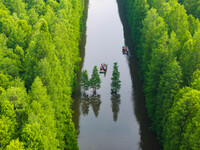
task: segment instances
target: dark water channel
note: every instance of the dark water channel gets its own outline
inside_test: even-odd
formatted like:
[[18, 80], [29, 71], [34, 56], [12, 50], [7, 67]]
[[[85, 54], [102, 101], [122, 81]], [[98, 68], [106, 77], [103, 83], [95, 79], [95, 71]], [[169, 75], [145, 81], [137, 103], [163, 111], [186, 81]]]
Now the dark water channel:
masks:
[[[88, 7], [88, 16], [86, 26], [86, 41], [85, 52], [83, 60], [82, 69], [87, 69], [90, 78], [93, 71], [92, 70], [95, 65], [99, 67], [102, 62], [108, 63], [108, 70], [106, 76], [102, 74], [100, 75], [101, 81], [101, 87], [95, 95], [91, 90], [84, 93], [84, 91], [79, 88], [74, 97], [75, 101], [73, 105], [74, 113], [73, 119], [76, 127], [79, 131], [78, 140], [80, 150], [136, 150], [140, 149], [145, 150], [156, 150], [160, 149], [158, 142], [156, 141], [156, 137], [149, 128], [150, 126], [150, 121], [147, 116], [145, 105], [144, 95], [142, 91], [141, 83], [138, 76], [137, 65], [133, 54], [130, 56], [123, 55], [121, 49], [122, 45], [126, 44], [132, 49], [134, 45], [131, 45], [129, 31], [122, 28], [127, 26], [126, 21], [123, 17], [123, 8], [118, 6], [116, 0], [90, 0]], [[121, 88], [118, 95], [111, 95], [110, 88], [113, 64], [114, 62], [118, 62], [121, 84]]]

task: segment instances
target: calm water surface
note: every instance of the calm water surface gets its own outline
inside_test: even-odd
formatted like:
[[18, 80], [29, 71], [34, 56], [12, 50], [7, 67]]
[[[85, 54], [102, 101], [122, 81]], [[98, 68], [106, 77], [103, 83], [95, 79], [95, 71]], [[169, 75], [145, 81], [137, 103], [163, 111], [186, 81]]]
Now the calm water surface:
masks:
[[[134, 56], [127, 56], [122, 54], [121, 46], [128, 42], [129, 37], [124, 37], [125, 33], [119, 15], [118, 6], [116, 0], [90, 0], [89, 5], [87, 22], [86, 27], [86, 43], [84, 60], [82, 70], [87, 69], [90, 78], [91, 78], [92, 70], [95, 65], [99, 68], [100, 64], [104, 62], [108, 64], [108, 70], [106, 76], [100, 73], [101, 83], [101, 87], [96, 94], [93, 94], [92, 90], [85, 92], [79, 89], [75, 95], [75, 101], [73, 106], [74, 112], [73, 120], [74, 120], [76, 127], [79, 131], [78, 140], [80, 150], [136, 150], [140, 149], [155, 150], [159, 148], [155, 135], [149, 130], [150, 122], [147, 116], [145, 107], [144, 98], [141, 88], [141, 85], [137, 86], [139, 80], [136, 74], [137, 74], [133, 64], [134, 60]], [[110, 88], [113, 64], [114, 62], [118, 62], [121, 84], [121, 88], [118, 95], [111, 95]]]

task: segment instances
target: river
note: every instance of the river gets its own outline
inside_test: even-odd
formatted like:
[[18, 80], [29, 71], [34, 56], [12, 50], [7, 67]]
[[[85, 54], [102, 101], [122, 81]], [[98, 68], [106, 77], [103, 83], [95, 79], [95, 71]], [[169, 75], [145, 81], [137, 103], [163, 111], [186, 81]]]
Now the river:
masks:
[[[133, 51], [133, 46], [130, 40], [130, 31], [122, 27], [127, 25], [123, 17], [123, 11], [121, 7], [118, 8], [116, 0], [89, 0], [86, 28], [86, 45], [81, 49], [86, 53], [83, 54], [83, 61], [81, 65], [82, 70], [87, 70], [90, 78], [94, 66], [100, 67], [100, 64], [104, 62], [108, 64], [108, 70], [105, 76], [100, 73], [101, 83], [101, 87], [94, 95], [92, 90], [87, 91], [85, 92], [79, 88], [74, 95], [75, 103], [74, 101], [73, 108], [74, 112], [73, 119], [76, 127], [79, 132], [77, 140], [78, 140], [80, 150], [136, 150], [140, 149], [145, 150], [158, 150], [160, 147], [153, 132], [149, 129], [151, 123], [147, 115], [145, 104], [144, 96], [138, 74], [137, 62], [133, 54], [127, 56], [122, 54], [121, 46], [125, 44]], [[118, 62], [121, 84], [121, 89], [117, 95], [112, 95], [110, 86], [114, 62]]]

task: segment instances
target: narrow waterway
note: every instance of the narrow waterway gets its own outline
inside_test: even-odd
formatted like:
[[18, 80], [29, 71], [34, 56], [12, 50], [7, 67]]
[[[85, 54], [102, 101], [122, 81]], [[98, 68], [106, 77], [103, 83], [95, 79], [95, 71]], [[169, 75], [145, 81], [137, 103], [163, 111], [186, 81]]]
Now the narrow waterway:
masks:
[[[119, 14], [118, 6], [116, 0], [90, 0], [89, 3], [88, 16], [86, 26], [86, 42], [83, 66], [81, 64], [82, 70], [87, 69], [90, 78], [93, 71], [92, 70], [95, 65], [99, 68], [100, 64], [104, 62], [108, 64], [108, 70], [106, 76], [100, 73], [101, 83], [101, 87], [96, 94], [93, 94], [92, 90], [85, 92], [79, 88], [74, 97], [75, 101], [73, 105], [74, 113], [73, 119], [76, 127], [79, 131], [78, 140], [80, 150], [136, 150], [140, 149], [147, 150], [156, 150], [160, 149], [159, 145], [156, 140], [156, 138], [149, 128], [150, 126], [150, 122], [147, 116], [145, 106], [144, 97], [138, 75], [136, 62], [133, 56], [129, 56], [123, 55], [121, 49], [122, 45], [127, 44], [131, 49], [133, 48], [131, 44], [128, 31], [124, 31], [123, 27], [127, 23], [122, 24], [119, 16], [123, 17], [124, 16]], [[121, 84], [121, 88], [118, 95], [111, 95], [110, 88], [113, 64], [114, 62], [118, 62]]]

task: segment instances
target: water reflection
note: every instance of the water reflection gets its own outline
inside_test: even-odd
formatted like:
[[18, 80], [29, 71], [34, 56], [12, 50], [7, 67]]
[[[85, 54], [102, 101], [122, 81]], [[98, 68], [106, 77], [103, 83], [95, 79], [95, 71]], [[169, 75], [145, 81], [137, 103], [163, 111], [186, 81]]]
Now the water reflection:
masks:
[[82, 114], [85, 115], [83, 116], [88, 115], [89, 111], [90, 104], [92, 108], [95, 116], [98, 117], [99, 112], [101, 103], [101, 97], [98, 93], [97, 95], [96, 92], [92, 92], [94, 93], [91, 95], [87, 94], [84, 92], [82, 96], [81, 102], [81, 106]]
[[87, 116], [89, 112], [90, 100], [89, 95], [88, 95], [85, 93], [83, 93], [83, 98], [82, 96], [81, 103], [82, 113], [85, 117], [86, 114]]
[[[154, 145], [155, 138], [149, 130], [149, 125], [146, 121], [147, 117], [144, 99], [140, 97], [142, 89], [141, 87], [136, 84], [143, 85], [137, 82], [140, 79], [135, 77], [138, 71], [134, 66], [136, 65], [131, 66], [135, 59], [132, 60], [132, 56], [126, 56], [117, 53], [117, 49], [121, 47], [123, 38], [122, 39], [121, 25], [119, 21], [115, 18], [118, 14], [112, 9], [115, 7], [114, 0], [105, 1], [97, 0], [92, 0], [90, 6], [90, 14], [88, 19], [87, 36], [86, 57], [83, 56], [85, 67], [88, 71], [92, 72], [93, 71], [88, 69], [91, 68], [95, 65], [100, 63], [105, 60], [110, 64], [115, 61], [119, 61], [123, 72], [121, 72], [122, 82], [128, 84], [123, 84], [125, 88], [121, 88], [120, 95], [110, 95], [110, 92], [107, 90], [110, 86], [111, 71], [108, 71], [106, 76], [103, 80], [102, 88], [98, 92], [100, 95], [88, 91], [86, 94], [81, 92], [80, 86], [74, 97], [75, 100], [73, 110], [75, 110], [74, 117], [74, 121], [79, 132], [78, 142], [81, 150], [113, 150], [111, 149], [120, 150], [128, 150], [132, 149], [134, 150], [138, 149], [147, 150], [152, 149], [156, 150], [159, 149]], [[126, 35], [130, 35], [130, 31], [125, 31], [125, 38], [124, 44], [128, 45], [132, 51], [134, 47], [126, 41], [132, 38], [126, 36]], [[131, 79], [127, 75], [127, 74], [131, 68], [132, 83], [134, 91], [132, 91], [132, 87], [128, 86], [131, 84]], [[127, 58], [127, 64], [124, 60], [124, 57]], [[108, 46], [109, 50], [103, 48]], [[130, 68], [126, 67], [129, 63]], [[134, 109], [134, 114], [133, 116], [132, 109]], [[79, 67], [82, 68], [82, 62]], [[123, 78], [124, 75], [129, 78]], [[122, 2], [124, 0], [116, 0]], [[84, 47], [82, 53], [84, 55]], [[98, 116], [98, 119], [93, 119]], [[138, 94], [132, 94], [138, 92]], [[109, 109], [112, 108], [112, 111]], [[101, 113], [100, 111], [101, 106]]]
[[113, 121], [115, 121], [116, 122], [118, 118], [118, 115], [120, 110], [119, 106], [121, 102], [120, 95], [121, 94], [114, 94], [114, 96], [113, 94], [111, 98], [110, 101], [111, 99], [111, 104], [113, 115]]
[[93, 94], [90, 98], [91, 105], [93, 110], [96, 117], [98, 117], [99, 112], [101, 103], [101, 98], [99, 94]]

